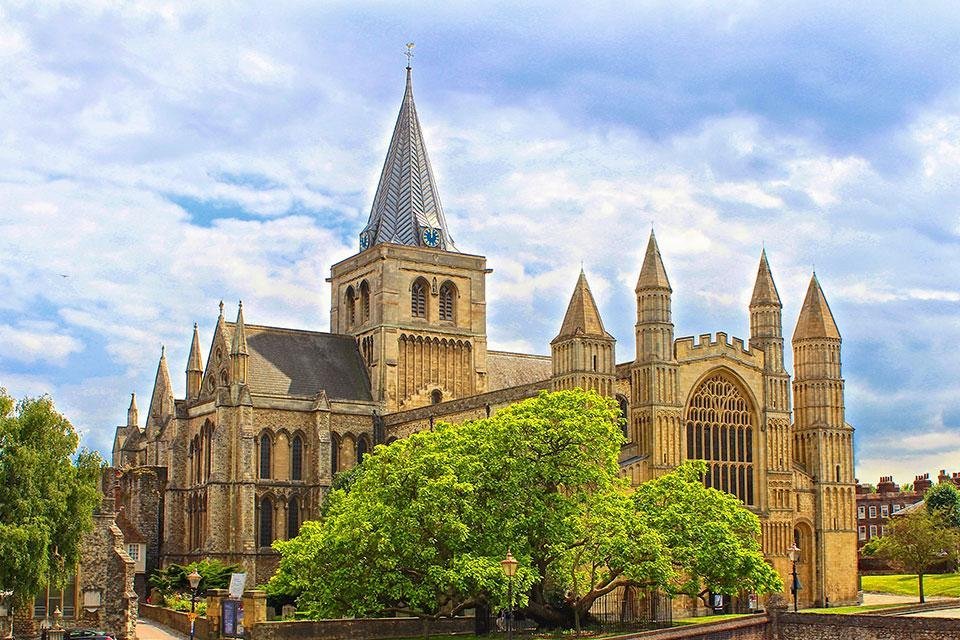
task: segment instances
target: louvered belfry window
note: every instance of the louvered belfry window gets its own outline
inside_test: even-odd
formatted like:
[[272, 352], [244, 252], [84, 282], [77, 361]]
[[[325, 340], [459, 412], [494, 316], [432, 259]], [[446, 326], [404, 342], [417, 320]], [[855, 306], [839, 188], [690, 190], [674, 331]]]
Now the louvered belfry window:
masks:
[[716, 373], [703, 381], [691, 397], [688, 405], [686, 418], [687, 458], [705, 460], [708, 466], [705, 481], [706, 485], [732, 494], [748, 505], [754, 505], [754, 479], [753, 446], [754, 415], [749, 402], [738, 385], [721, 373]]
[[420, 279], [413, 284], [411, 302], [411, 313], [413, 317], [420, 318], [426, 318], [426, 288], [424, 284]]
[[444, 284], [440, 290], [439, 299], [439, 316], [441, 320], [454, 321], [454, 291], [452, 285], [448, 284]]

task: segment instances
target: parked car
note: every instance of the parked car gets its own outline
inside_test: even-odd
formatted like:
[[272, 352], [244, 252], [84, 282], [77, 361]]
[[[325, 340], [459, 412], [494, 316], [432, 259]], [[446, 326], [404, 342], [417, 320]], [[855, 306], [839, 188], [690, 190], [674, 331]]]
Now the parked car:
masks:
[[64, 640], [116, 640], [113, 636], [103, 631], [88, 629], [70, 629], [65, 632], [64, 636]]

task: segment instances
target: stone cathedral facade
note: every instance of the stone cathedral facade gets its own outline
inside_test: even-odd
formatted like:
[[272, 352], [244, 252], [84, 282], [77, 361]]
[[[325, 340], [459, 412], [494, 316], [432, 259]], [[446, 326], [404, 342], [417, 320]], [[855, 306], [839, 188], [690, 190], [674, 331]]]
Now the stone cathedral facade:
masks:
[[244, 564], [253, 584], [267, 580], [278, 560], [269, 543], [296, 535], [303, 520], [315, 517], [337, 471], [352, 467], [376, 446], [431, 427], [435, 420], [458, 421], [480, 417], [544, 390], [584, 388], [615, 398], [625, 415], [622, 472], [636, 484], [665, 473], [687, 458], [708, 461], [707, 484], [738, 496], [761, 519], [763, 551], [789, 585], [790, 567], [785, 550], [795, 542], [800, 548], [801, 603], [850, 604], [858, 598], [852, 427], [845, 422], [839, 331], [816, 276], [812, 277], [792, 338], [795, 367], [793, 379], [784, 366], [781, 302], [765, 253], [761, 255], [749, 312], [751, 334], [747, 341], [720, 332], [676, 339], [671, 311], [673, 289], [652, 232], [636, 285], [635, 353], [617, 363], [615, 339], [606, 331], [585, 275], [581, 272], [548, 357], [489, 350], [486, 338], [486, 258], [458, 251], [446, 221], [418, 119], [408, 67], [405, 92], [367, 224], [360, 233], [357, 253], [331, 267], [330, 333], [249, 324], [257, 310], [238, 307], [234, 321], [227, 321], [222, 304], [213, 335], [204, 350], [196, 325], [185, 371], [185, 396], [176, 399], [165, 355], [161, 355], [148, 410], [143, 422], [132, 398], [126, 424], [117, 428], [113, 453], [121, 504], [147, 540], [147, 567], [211, 557]]

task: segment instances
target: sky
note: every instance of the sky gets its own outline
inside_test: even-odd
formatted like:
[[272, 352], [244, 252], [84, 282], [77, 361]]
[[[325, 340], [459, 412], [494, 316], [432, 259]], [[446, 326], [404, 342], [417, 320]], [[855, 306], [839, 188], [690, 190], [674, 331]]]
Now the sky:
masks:
[[547, 354], [582, 263], [622, 362], [633, 355], [634, 286], [652, 225], [672, 284], [676, 336], [721, 331], [748, 338], [747, 308], [761, 248], [765, 246], [784, 306], [784, 332], [789, 340], [814, 267], [842, 333], [847, 420], [856, 427], [857, 477], [875, 483], [883, 474], [905, 483], [921, 472], [960, 471], [960, 77], [960, 15], [953, 4], [765, 2], [518, 3], [43, 2], [8, 0], [0, 4], [0, 384], [18, 398], [48, 393], [82, 433], [83, 445], [107, 454], [133, 391], [145, 414], [162, 344], [180, 397], [194, 321], [208, 345], [222, 298], [231, 318], [242, 299], [247, 323], [328, 330], [330, 265], [356, 251], [404, 89], [405, 43], [415, 42], [414, 95], [451, 233], [461, 250], [488, 256], [488, 333], [491, 348]]

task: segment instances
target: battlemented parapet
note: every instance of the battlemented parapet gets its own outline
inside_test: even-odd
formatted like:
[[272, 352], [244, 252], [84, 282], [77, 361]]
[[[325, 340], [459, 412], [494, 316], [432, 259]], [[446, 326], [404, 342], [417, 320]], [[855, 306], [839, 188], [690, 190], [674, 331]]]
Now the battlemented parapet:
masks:
[[730, 337], [724, 332], [718, 332], [714, 335], [709, 333], [701, 334], [697, 337], [690, 336], [678, 338], [675, 342], [675, 356], [679, 362], [718, 357], [727, 357], [747, 365], [763, 369], [764, 363], [764, 353], [758, 349], [751, 350], [742, 338]]

